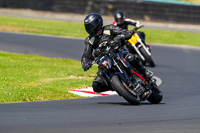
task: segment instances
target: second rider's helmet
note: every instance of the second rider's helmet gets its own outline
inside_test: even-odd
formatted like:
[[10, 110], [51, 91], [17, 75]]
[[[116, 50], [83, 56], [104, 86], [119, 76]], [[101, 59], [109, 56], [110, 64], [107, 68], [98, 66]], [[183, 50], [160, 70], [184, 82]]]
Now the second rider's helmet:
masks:
[[116, 11], [114, 14], [114, 18], [117, 24], [119, 24], [119, 25], [124, 23], [124, 19], [125, 17], [122, 11]]
[[101, 29], [103, 25], [103, 20], [100, 14], [94, 13], [90, 13], [92, 14], [88, 14], [84, 20], [84, 23], [85, 29], [87, 32], [89, 34], [94, 36], [97, 32], [97, 31]]

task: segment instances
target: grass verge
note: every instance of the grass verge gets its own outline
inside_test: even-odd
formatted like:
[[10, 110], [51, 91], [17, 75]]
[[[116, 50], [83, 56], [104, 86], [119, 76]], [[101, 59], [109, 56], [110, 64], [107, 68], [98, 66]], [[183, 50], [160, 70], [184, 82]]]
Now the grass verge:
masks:
[[199, 39], [200, 34], [198, 33], [181, 32], [175, 31], [159, 30], [155, 29], [151, 30], [153, 29], [147, 29], [143, 28], [145, 29], [141, 29], [141, 31], [144, 31], [146, 35], [146, 40], [148, 44], [148, 42], [152, 43], [167, 44], [183, 45], [194, 46], [200, 46], [200, 37]]
[[75, 95], [68, 92], [68, 90], [90, 86], [92, 82], [96, 75], [97, 67], [93, 66], [89, 71], [85, 72], [82, 70], [80, 62], [66, 59], [48, 58], [39, 56], [25, 55], [9, 53], [4, 52], [0, 52], [0, 96], [0, 103], [13, 102], [22, 102], [35, 101], [50, 100], [65, 99], [82, 98], [79, 96]]

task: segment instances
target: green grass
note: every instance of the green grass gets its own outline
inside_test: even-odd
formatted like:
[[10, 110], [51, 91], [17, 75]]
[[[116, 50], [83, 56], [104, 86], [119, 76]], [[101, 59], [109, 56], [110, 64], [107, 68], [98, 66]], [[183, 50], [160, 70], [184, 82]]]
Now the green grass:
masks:
[[79, 37], [83, 37], [81, 38], [87, 37], [87, 35], [85, 31], [82, 23], [69, 22], [61, 21], [46, 20], [32, 19], [24, 18], [6, 17], [0, 17], [0, 31], [7, 31], [16, 32], [31, 33], [42, 34], [53, 35], [62, 36]]
[[[60, 36], [77, 37], [84, 38], [88, 36], [88, 35], [85, 31], [83, 23], [68, 22], [62, 21], [45, 20], [33, 19], [24, 18], [4, 17], [0, 17], [0, 31], [6, 31], [17, 32], [30, 33], [43, 34]], [[170, 31], [153, 29], [149, 29], [143, 28], [144, 29], [140, 29], [146, 33], [146, 41], [149, 43], [162, 43], [184, 45], [196, 46], [200, 46], [200, 40], [199, 36], [200, 34], [196, 33], [181, 32], [175, 31]]]
[[198, 33], [190, 33], [186, 32], [170, 31], [162, 30], [152, 29], [154, 30], [150, 29], [141, 29], [141, 31], [144, 31], [146, 35], [146, 40], [148, 44], [148, 42], [153, 43], [157, 43], [170, 44], [183, 45], [196, 46], [200, 46], [200, 36], [199, 38], [200, 34]]
[[80, 62], [66, 59], [49, 58], [38, 56], [25, 55], [9, 53], [4, 52], [0, 52], [0, 103], [9, 102], [22, 102], [33, 101], [50, 100], [65, 99], [80, 98], [79, 96], [69, 93], [68, 90], [85, 87], [91, 86], [91, 84], [96, 75], [97, 67], [93, 66], [89, 71], [85, 72], [82, 70]]

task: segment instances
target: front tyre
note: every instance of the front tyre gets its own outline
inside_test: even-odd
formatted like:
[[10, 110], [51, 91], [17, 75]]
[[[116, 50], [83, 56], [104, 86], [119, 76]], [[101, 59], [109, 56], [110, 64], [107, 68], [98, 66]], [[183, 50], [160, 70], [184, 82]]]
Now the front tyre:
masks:
[[145, 59], [145, 64], [146, 62], [150, 64], [151, 67], [155, 67], [155, 64], [152, 58], [150, 58], [152, 57], [148, 55], [148, 54], [143, 47], [139, 47], [141, 48], [139, 49], [141, 53], [144, 57]]
[[111, 79], [112, 83], [114, 88], [120, 96], [121, 96], [127, 101], [131, 104], [134, 105], [138, 105], [140, 104], [140, 100], [138, 99], [137, 98], [137, 94], [136, 96], [131, 92], [127, 89], [129, 89], [126, 83], [122, 80], [121, 81], [117, 75], [114, 75]]

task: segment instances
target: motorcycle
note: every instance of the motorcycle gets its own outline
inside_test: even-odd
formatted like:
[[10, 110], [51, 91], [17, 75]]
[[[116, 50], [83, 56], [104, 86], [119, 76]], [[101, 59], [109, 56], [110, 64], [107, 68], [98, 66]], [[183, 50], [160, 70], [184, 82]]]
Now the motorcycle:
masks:
[[[156, 79], [153, 78], [149, 80], [145, 79], [142, 74], [141, 74], [133, 67], [130, 64], [124, 56], [124, 50], [128, 51], [119, 43], [114, 45], [106, 44], [102, 53], [97, 56], [90, 64], [93, 65], [91, 64], [97, 63], [98, 65], [98, 70], [97, 75], [104, 81], [106, 85], [111, 87], [113, 91], [115, 91], [127, 101], [131, 104], [134, 105], [139, 105], [141, 101], [149, 100], [148, 101], [153, 104], [157, 104], [160, 103], [163, 97], [161, 90], [159, 88], [156, 83]], [[147, 95], [143, 94], [147, 93]]]
[[139, 36], [137, 32], [136, 31], [140, 28], [134, 28], [134, 33], [130, 39], [128, 41], [131, 45], [132, 47], [130, 48], [134, 50], [133, 51], [139, 55], [142, 60], [144, 64], [144, 65], [148, 63], [151, 67], [155, 67], [155, 64], [152, 58], [151, 54], [151, 50], [150, 46], [145, 44], [144, 40]]

